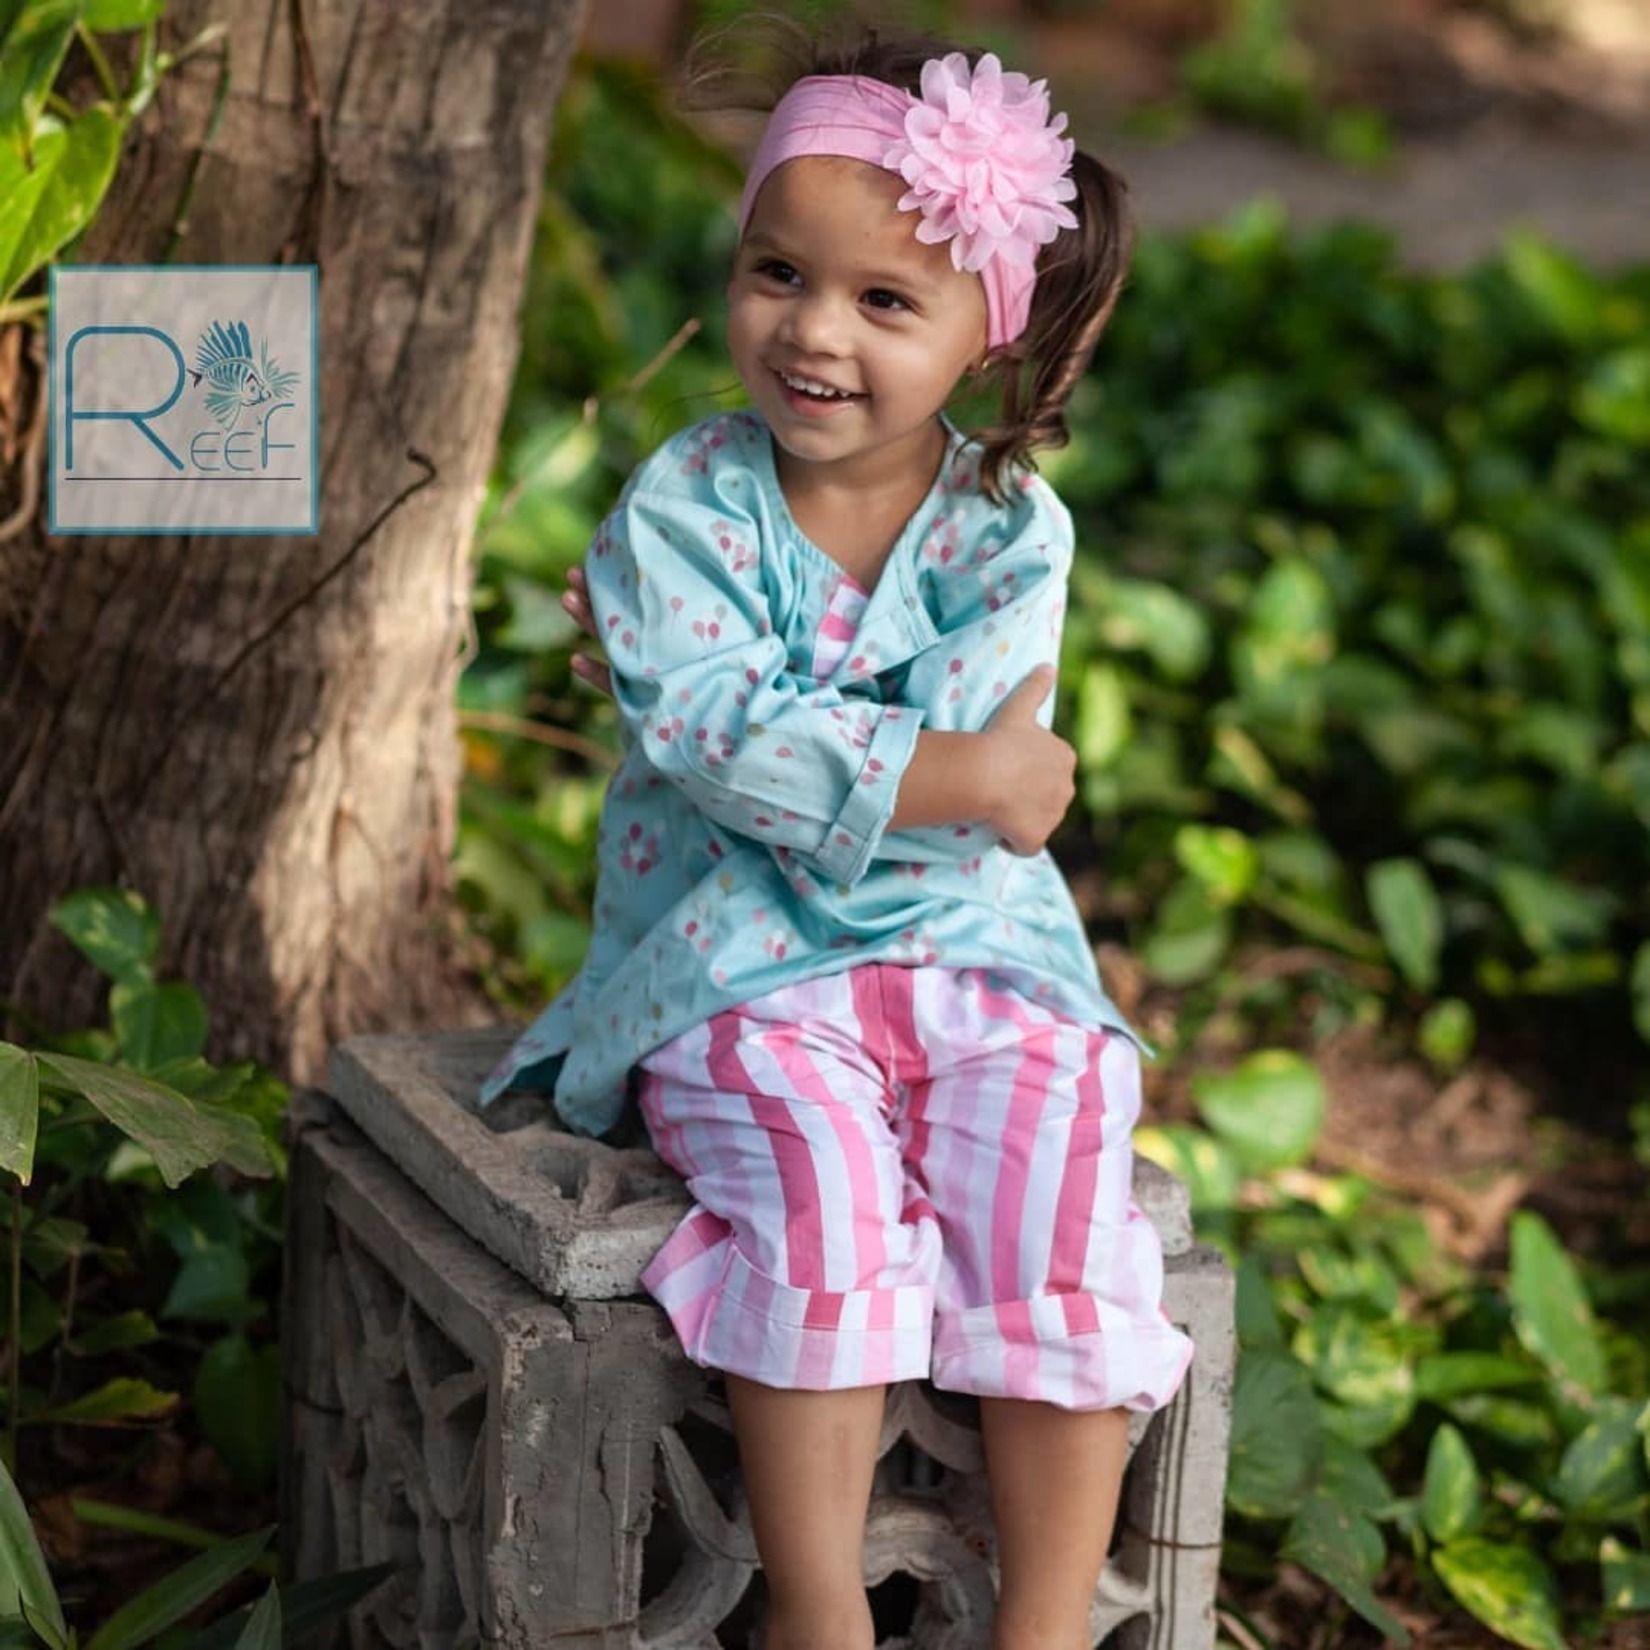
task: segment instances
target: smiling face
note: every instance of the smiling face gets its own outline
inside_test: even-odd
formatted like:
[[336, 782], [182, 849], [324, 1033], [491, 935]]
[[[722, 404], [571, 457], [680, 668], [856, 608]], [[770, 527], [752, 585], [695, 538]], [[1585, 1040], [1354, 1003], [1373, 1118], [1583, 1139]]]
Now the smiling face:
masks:
[[945, 437], [937, 415], [966, 369], [986, 352], [987, 320], [983, 288], [975, 275], [954, 269], [948, 244], [928, 245], [915, 238], [919, 214], [897, 210], [904, 185], [900, 177], [868, 163], [810, 155], [784, 163], [768, 176], [757, 195], [729, 287], [729, 338], [733, 362], [754, 403], [773, 431], [781, 479], [798, 476], [797, 466], [821, 466], [815, 476], [846, 482], [897, 477], [905, 466], [928, 482], [943, 452]]

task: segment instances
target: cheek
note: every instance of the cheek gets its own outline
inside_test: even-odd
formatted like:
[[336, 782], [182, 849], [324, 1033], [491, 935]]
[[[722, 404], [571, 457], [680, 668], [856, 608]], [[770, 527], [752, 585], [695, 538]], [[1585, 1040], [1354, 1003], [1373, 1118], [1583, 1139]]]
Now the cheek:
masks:
[[912, 338], [893, 341], [879, 354], [878, 371], [888, 390], [897, 391], [903, 388], [917, 394], [928, 395], [948, 390], [962, 372], [967, 363], [954, 364], [955, 346], [941, 340]]
[[730, 301], [728, 313], [728, 341], [730, 354], [737, 357], [748, 351], [755, 333], [749, 304], [737, 301]]

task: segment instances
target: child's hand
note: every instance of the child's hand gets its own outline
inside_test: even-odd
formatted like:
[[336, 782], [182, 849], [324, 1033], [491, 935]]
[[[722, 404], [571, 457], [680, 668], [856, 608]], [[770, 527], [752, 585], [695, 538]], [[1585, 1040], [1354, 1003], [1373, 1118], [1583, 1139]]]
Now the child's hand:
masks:
[[981, 734], [988, 742], [985, 770], [991, 775], [992, 806], [986, 819], [1010, 851], [1025, 858], [1039, 853], [1063, 818], [1075, 796], [1076, 751], [1069, 743], [1036, 722], [1035, 713], [1054, 687], [1057, 672], [1051, 664], [1037, 667], [1008, 694]]
[[[593, 640], [600, 640], [596, 619], [589, 602], [584, 572], [581, 567], [574, 566], [567, 572], [569, 588], [560, 600], [563, 608]], [[611, 671], [588, 653], [575, 652], [570, 666], [577, 676], [597, 691], [613, 697]]]

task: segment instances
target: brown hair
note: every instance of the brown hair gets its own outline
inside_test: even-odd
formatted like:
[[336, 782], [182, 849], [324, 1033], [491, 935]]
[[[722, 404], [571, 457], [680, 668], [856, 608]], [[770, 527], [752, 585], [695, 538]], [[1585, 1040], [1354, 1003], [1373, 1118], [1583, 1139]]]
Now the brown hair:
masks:
[[[985, 377], [1001, 388], [1000, 420], [970, 437], [980, 448], [981, 485], [990, 497], [1000, 500], [1012, 470], [1033, 468], [1034, 449], [1063, 447], [1069, 438], [1064, 412], [1072, 390], [1085, 371], [1121, 291], [1133, 239], [1124, 180], [1101, 162], [1078, 150], [1071, 165], [1078, 196], [1069, 204], [1079, 223], [1041, 249], [1028, 324], [1017, 339], [990, 352]], [[874, 78], [919, 95], [922, 66], [932, 58], [961, 50], [972, 66], [983, 53], [923, 34], [884, 35], [868, 26], [847, 43], [815, 45], [786, 19], [765, 19], [755, 44], [767, 56], [757, 82], [730, 64], [713, 60], [724, 44], [712, 41], [708, 67], [703, 45], [690, 61], [688, 104], [771, 109], [789, 86], [806, 75], [856, 75]]]

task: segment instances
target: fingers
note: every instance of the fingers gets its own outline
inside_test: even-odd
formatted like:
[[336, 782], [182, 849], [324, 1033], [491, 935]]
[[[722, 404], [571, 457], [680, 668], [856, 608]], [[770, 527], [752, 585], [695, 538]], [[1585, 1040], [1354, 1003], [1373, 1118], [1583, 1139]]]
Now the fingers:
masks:
[[990, 718], [990, 726], [1012, 726], [1030, 729], [1037, 725], [1038, 710], [1055, 687], [1057, 674], [1054, 665], [1044, 664], [1034, 668], [1003, 697]]
[[574, 575], [570, 571], [569, 578], [570, 588], [561, 596], [561, 605], [585, 633], [595, 639], [599, 639], [597, 622], [589, 601], [581, 572], [575, 584]]
[[1038, 665], [1011, 690], [997, 710], [996, 717], [1013, 722], [1032, 722], [1035, 718], [1036, 712], [1055, 685], [1056, 673], [1053, 665]]
[[571, 669], [577, 677], [598, 692], [609, 697], [613, 697], [612, 677], [610, 669], [584, 654], [576, 653], [571, 658]]

